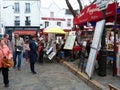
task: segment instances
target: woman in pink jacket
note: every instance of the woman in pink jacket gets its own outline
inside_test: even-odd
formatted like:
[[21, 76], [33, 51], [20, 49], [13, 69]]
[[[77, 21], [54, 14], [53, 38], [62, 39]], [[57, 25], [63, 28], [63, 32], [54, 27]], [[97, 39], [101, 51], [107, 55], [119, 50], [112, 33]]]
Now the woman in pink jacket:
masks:
[[8, 74], [9, 68], [3, 68], [1, 62], [4, 56], [5, 57], [8, 59], [11, 59], [12, 58], [12, 54], [10, 50], [6, 44], [5, 44], [3, 39], [0, 39], [0, 67], [2, 71], [3, 78], [3, 82], [5, 85], [5, 87], [9, 87], [9, 81]]

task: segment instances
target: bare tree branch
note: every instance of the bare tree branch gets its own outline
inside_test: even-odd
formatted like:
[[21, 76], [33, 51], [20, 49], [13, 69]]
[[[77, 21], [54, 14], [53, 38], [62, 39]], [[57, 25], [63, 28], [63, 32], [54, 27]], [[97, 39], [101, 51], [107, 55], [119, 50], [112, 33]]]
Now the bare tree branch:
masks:
[[77, 3], [78, 1], [80, 11], [83, 9], [82, 4], [80, 0], [77, 0]]
[[95, 3], [97, 0], [94, 0], [91, 4]]
[[74, 12], [73, 8], [70, 3], [69, 0], [65, 0], [68, 7], [73, 16], [75, 17], [76, 15], [75, 10]]

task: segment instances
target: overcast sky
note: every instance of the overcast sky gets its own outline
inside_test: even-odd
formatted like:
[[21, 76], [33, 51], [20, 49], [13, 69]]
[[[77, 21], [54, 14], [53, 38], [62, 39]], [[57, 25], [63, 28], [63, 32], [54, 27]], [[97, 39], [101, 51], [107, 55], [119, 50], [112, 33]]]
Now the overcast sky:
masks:
[[[53, 1], [61, 8], [67, 8], [67, 6], [65, 0], [41, 0], [42, 7], [48, 7]], [[78, 9], [78, 5], [77, 0], [69, 0], [74, 9]], [[84, 1], [84, 5], [88, 5], [90, 0], [80, 0], [83, 1]], [[94, 0], [91, 0], [92, 1]], [[49, 2], [49, 3], [48, 4], [48, 2]]]
[[[65, 0], [41, 0], [41, 3], [42, 7], [47, 7], [53, 2], [54, 2], [61, 8], [67, 8], [67, 6]], [[74, 9], [78, 9], [79, 8], [78, 5], [77, 0], [69, 0]], [[81, 0], [83, 4], [84, 5], [86, 6], [87, 4], [88, 6], [90, 1], [92, 2], [93, 0]], [[109, 0], [111, 1], [113, 0]], [[120, 1], [120, 0], [117, 0], [119, 1]]]

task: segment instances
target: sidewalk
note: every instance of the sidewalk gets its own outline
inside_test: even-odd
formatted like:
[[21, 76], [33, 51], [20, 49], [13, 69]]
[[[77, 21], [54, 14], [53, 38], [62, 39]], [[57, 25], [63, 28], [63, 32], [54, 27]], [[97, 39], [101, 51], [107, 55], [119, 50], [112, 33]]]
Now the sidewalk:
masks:
[[[78, 72], [79, 70], [80, 76], [83, 74], [84, 74], [84, 76], [79, 78], [85, 78], [83, 79], [86, 83], [85, 79], [86, 80], [88, 80], [87, 82], [88, 83], [89, 82], [93, 84], [93, 87], [95, 85], [97, 87], [102, 90], [109, 90], [108, 84], [111, 84], [120, 89], [120, 77], [112, 76], [112, 70], [107, 69], [107, 76], [103, 77], [98, 76], [96, 71], [93, 72], [93, 73], [92, 80], [90, 80], [89, 81], [87, 76], [84, 71], [82, 73], [79, 67], [78, 69], [78, 64], [79, 60], [76, 60], [72, 62], [68, 62], [61, 60], [61, 64], [62, 63], [70, 69], [71, 69], [71, 70], [75, 75], [76, 71], [75, 73], [76, 70]], [[93, 81], [94, 81], [96, 82], [92, 82], [93, 79]]]

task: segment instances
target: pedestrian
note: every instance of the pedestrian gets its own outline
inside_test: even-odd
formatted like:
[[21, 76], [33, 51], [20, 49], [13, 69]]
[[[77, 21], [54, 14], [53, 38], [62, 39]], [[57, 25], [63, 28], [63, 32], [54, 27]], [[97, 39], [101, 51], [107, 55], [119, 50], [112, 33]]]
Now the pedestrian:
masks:
[[24, 46], [24, 54], [25, 54], [24, 58], [25, 58], [27, 63], [28, 63], [30, 54], [29, 41], [30, 40], [26, 40]]
[[30, 68], [32, 73], [35, 74], [36, 74], [36, 73], [34, 66], [35, 62], [36, 64], [37, 58], [37, 50], [36, 37], [34, 34], [32, 37], [31, 35], [31, 39], [29, 43], [30, 51]]
[[12, 54], [10, 50], [6, 44], [5, 43], [3, 39], [0, 39], [0, 67], [2, 72], [3, 78], [3, 82], [5, 86], [5, 87], [9, 87], [9, 68], [6, 68], [2, 66], [2, 60], [3, 58], [7, 58], [9, 61], [12, 57]]
[[4, 37], [3, 39], [6, 45], [8, 46], [11, 51], [12, 51], [11, 43], [9, 39], [9, 34], [4, 34], [3, 38]]
[[39, 53], [38, 59], [39, 63], [43, 64], [43, 60], [44, 52], [43, 47], [44, 49], [44, 43], [40, 41], [38, 41], [38, 55]]
[[[22, 54], [24, 45], [24, 41], [23, 38], [20, 37], [18, 33], [17, 32], [14, 36], [14, 38], [12, 40], [13, 56], [14, 65], [13, 68], [16, 68], [16, 64], [19, 71], [20, 70], [21, 70]], [[17, 58], [18, 55], [18, 63], [16, 59]]]

